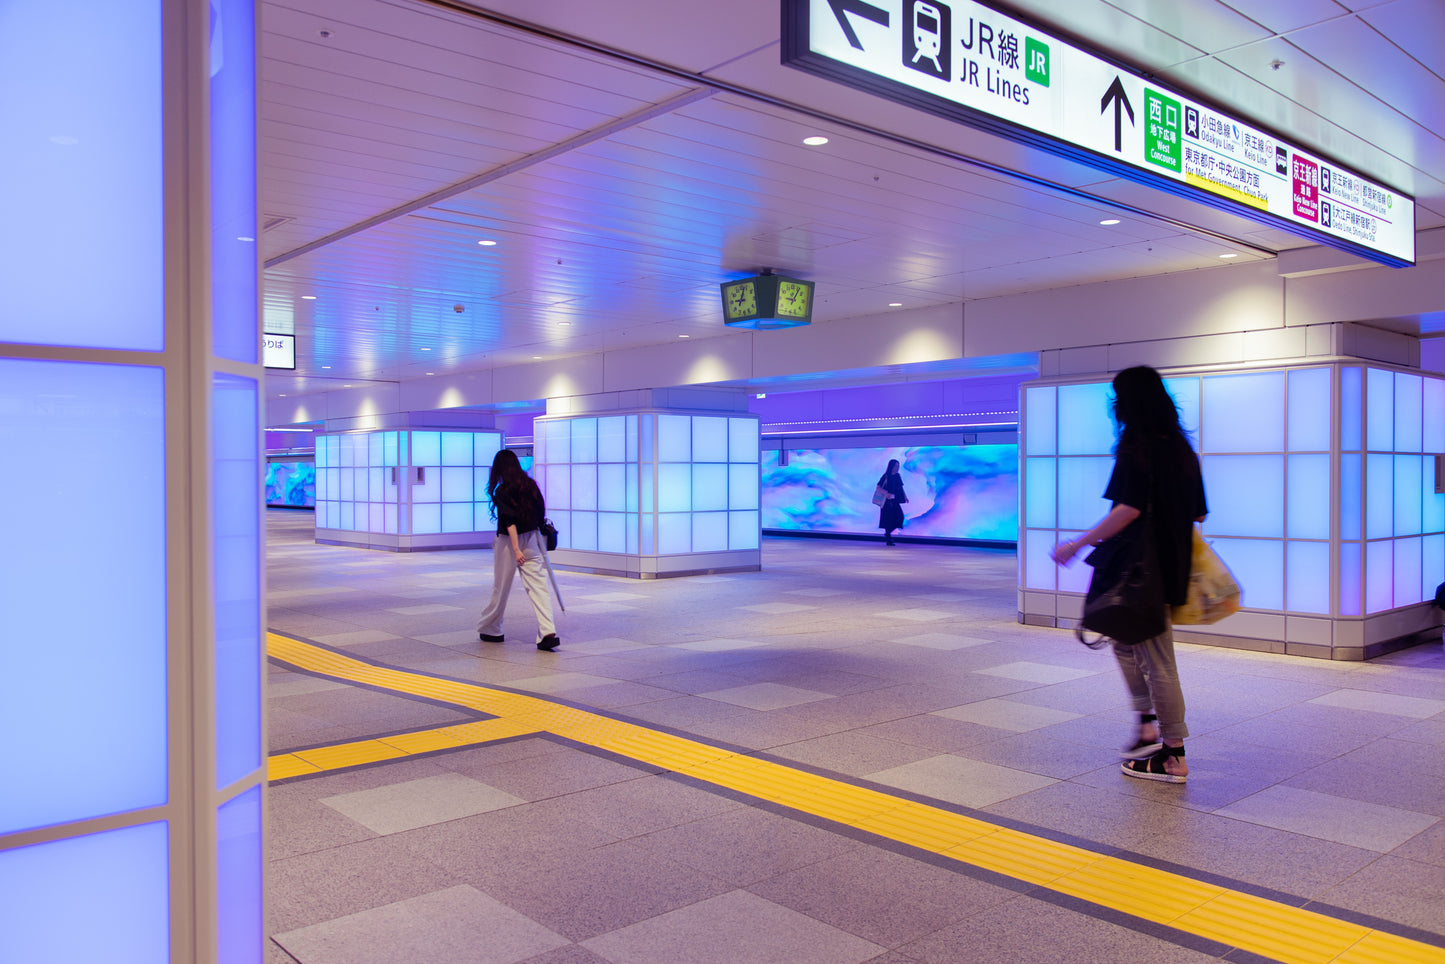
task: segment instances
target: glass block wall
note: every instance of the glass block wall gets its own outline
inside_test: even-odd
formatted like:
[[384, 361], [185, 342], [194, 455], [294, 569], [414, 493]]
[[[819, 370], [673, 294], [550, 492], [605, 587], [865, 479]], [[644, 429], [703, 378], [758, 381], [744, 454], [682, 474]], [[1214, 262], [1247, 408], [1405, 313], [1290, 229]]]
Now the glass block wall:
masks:
[[[1183, 376], [1165, 379], [1201, 457], [1210, 511], [1202, 530], [1244, 586], [1244, 612], [1213, 627], [1189, 627], [1187, 635], [1221, 635], [1278, 643], [1280, 651], [1339, 651], [1348, 657], [1406, 626], [1399, 620], [1341, 628], [1333, 623], [1418, 606], [1445, 577], [1445, 496], [1435, 494], [1432, 453], [1445, 452], [1445, 381], [1431, 377], [1364, 366], [1328, 365], [1287, 369]], [[1024, 387], [1020, 559], [1021, 613], [1026, 621], [1072, 626], [1092, 570], [1082, 563], [1060, 569], [1048, 555], [1053, 546], [1090, 528], [1109, 508], [1101, 497], [1111, 469], [1114, 437], [1108, 380], [1078, 384], [1035, 384]]]
[[[534, 477], [545, 493], [550, 517], [560, 530], [558, 562], [605, 571], [641, 575], [723, 568], [757, 568], [760, 544], [759, 471], [759, 420], [755, 417], [640, 412], [589, 417], [543, 417], [534, 422]], [[733, 553], [731, 558], [700, 559], [703, 554]], [[656, 561], [671, 556], [673, 563]]]
[[492, 460], [502, 446], [502, 433], [496, 431], [400, 429], [317, 435], [315, 453], [316, 523], [319, 541], [388, 548], [451, 544], [464, 535], [466, 544], [475, 544], [477, 535], [495, 531], [485, 490]]

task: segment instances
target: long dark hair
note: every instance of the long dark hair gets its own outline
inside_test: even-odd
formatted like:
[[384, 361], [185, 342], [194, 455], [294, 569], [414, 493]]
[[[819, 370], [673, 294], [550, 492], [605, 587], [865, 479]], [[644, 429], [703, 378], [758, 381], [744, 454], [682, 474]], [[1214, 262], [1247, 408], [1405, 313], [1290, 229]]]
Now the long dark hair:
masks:
[[533, 503], [540, 515], [544, 510], [540, 508], [541, 500], [540, 490], [522, 468], [514, 450], [503, 448], [496, 453], [491, 466], [487, 487], [487, 493], [491, 502], [491, 516], [496, 519], [497, 511], [497, 491], [504, 488], [509, 490], [510, 500], [519, 503], [513, 508], [519, 508], [523, 499]]
[[884, 472], [879, 481], [878, 485], [883, 485], [889, 476], [894, 474], [899, 467], [900, 463], [898, 459], [890, 459]]
[[1113, 380], [1112, 387], [1114, 395], [1112, 403], [1113, 417], [1120, 427], [1118, 447], [1131, 448], [1147, 439], [1158, 439], [1184, 436], [1175, 401], [1167, 390], [1159, 373], [1149, 366], [1136, 366], [1120, 371]]

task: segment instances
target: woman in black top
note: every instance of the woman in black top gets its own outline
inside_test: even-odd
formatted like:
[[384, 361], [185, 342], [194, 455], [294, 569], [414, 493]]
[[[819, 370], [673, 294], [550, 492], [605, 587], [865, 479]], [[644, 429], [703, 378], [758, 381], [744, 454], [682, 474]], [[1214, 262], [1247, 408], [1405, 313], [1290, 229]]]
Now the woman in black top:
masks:
[[1052, 557], [1066, 566], [1081, 546], [1092, 546], [1133, 527], [1139, 532], [1141, 514], [1148, 510], [1153, 520], [1153, 532], [1164, 589], [1165, 629], [1161, 635], [1132, 646], [1115, 645], [1114, 652], [1140, 720], [1135, 742], [1123, 750], [1123, 771], [1132, 777], [1183, 784], [1188, 770], [1182, 743], [1188, 732], [1184, 717], [1184, 702], [1177, 672], [1168, 607], [1185, 603], [1191, 566], [1193, 522], [1202, 522], [1208, 512], [1198, 459], [1179, 423], [1177, 409], [1158, 372], [1144, 365], [1122, 370], [1113, 380], [1115, 422], [1119, 425], [1114, 468], [1103, 497], [1113, 502], [1110, 512], [1082, 537], [1059, 544]]
[[893, 459], [888, 462], [885, 472], [876, 484], [889, 492], [886, 500], [881, 507], [878, 527], [885, 530], [886, 545], [896, 545], [891, 535], [894, 530], [903, 527], [904, 517], [901, 505], [908, 501], [899, 472], [899, 460]]
[[514, 450], [502, 449], [495, 456], [491, 467], [487, 489], [491, 502], [491, 514], [498, 521], [494, 543], [494, 584], [491, 598], [478, 623], [479, 638], [485, 642], [503, 642], [502, 623], [514, 573], [520, 571], [524, 588], [538, 618], [537, 648], [546, 651], [554, 650], [560, 642], [555, 630], [544, 561], [545, 545], [539, 528], [546, 514], [545, 501], [538, 485], [522, 470]]

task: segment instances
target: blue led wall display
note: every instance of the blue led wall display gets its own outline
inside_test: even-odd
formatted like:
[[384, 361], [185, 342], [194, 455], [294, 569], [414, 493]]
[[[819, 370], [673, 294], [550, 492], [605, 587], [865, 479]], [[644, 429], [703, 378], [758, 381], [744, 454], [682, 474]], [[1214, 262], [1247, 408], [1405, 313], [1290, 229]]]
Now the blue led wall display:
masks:
[[[45, 453], [46, 484], [19, 470], [0, 472], [0, 504], [7, 505], [6, 538], [17, 564], [6, 566], [0, 589], [0, 732], [5, 734], [8, 773], [24, 775], [24, 793], [0, 792], [0, 834], [165, 804], [168, 792], [166, 561], [166, 450], [164, 442], [164, 378], [160, 368], [31, 360], [0, 360], [0, 449], [8, 453]], [[67, 639], [64, 660], [42, 641], [55, 639], [58, 632]], [[55, 693], [66, 693], [65, 712], [57, 712]]]
[[315, 461], [272, 461], [267, 463], [265, 483], [265, 499], [268, 506], [315, 507]]
[[903, 533], [909, 536], [1015, 542], [1018, 531], [1017, 445], [994, 445], [811, 449], [788, 449], [788, 465], [780, 465], [777, 450], [763, 452], [762, 526], [767, 530], [783, 530], [866, 534], [878, 532], [879, 509], [870, 502], [875, 486], [891, 458], [897, 458], [909, 501], [904, 507], [906, 520]]
[[[1361, 616], [1414, 605], [1433, 596], [1434, 587], [1445, 579], [1445, 495], [1434, 494], [1432, 453], [1445, 452], [1445, 379], [1363, 366], [1318, 367], [1177, 377], [1165, 380], [1200, 453], [1211, 511], [1203, 530], [1243, 585], [1245, 609], [1318, 615]], [[1079, 385], [1038, 385], [1025, 388], [1024, 534], [1020, 564], [1021, 585], [1027, 589], [1081, 592], [1088, 581], [1073, 570], [1061, 570], [1046, 559], [1054, 544], [1092, 525], [1109, 508], [1101, 497], [1113, 447], [1105, 381]], [[1333, 412], [1340, 411], [1336, 475]], [[1338, 574], [1338, 594], [1332, 597], [1331, 580]]]
[[25, 224], [25, 242], [5, 246], [6, 308], [0, 312], [0, 342], [157, 351], [164, 348], [162, 103], [161, 4], [151, 0], [38, 0], [0, 3], [0, 116], [0, 204], [13, 224]]

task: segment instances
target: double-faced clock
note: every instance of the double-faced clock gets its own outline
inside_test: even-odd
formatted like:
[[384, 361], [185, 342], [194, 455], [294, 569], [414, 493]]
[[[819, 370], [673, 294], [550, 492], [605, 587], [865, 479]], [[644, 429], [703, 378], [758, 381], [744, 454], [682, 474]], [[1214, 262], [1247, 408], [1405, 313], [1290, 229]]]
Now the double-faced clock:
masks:
[[721, 291], [725, 323], [730, 326], [762, 330], [795, 327], [810, 324], [814, 283], [772, 274], [766, 271], [759, 276], [721, 283]]

